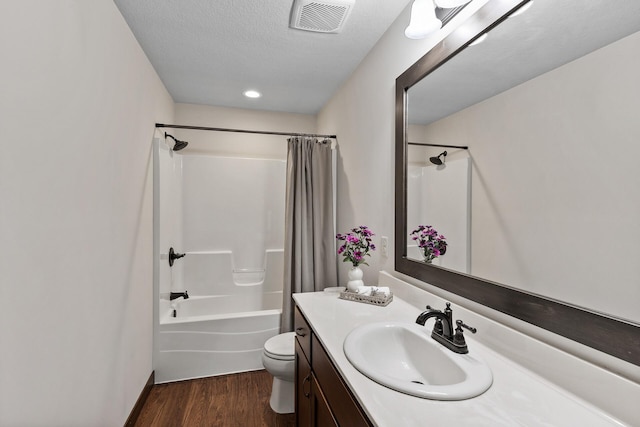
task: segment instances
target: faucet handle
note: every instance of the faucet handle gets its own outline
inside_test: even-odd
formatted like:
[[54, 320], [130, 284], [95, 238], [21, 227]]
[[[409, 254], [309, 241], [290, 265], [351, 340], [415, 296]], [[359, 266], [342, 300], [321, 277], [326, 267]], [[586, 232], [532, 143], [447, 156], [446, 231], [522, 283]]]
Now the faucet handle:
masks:
[[459, 328], [460, 332], [462, 332], [461, 326], [462, 327], [463, 327], [471, 332], [475, 334], [477, 331], [478, 330], [474, 327], [469, 326], [465, 324], [462, 320], [457, 320], [456, 323], [457, 326], [456, 331], [457, 332]]
[[452, 312], [451, 307], [451, 303], [447, 302], [446, 303], [446, 309], [445, 307], [444, 311], [440, 310], [434, 308], [429, 305], [426, 306], [426, 309], [433, 312], [443, 312], [446, 314], [448, 314]]
[[464, 324], [462, 320], [457, 320], [456, 323], [457, 326], [453, 338], [453, 343], [457, 346], [462, 346], [466, 347], [466, 343], [463, 332], [463, 327], [467, 329], [473, 333], [477, 332], [476, 328], [471, 327], [465, 324]]

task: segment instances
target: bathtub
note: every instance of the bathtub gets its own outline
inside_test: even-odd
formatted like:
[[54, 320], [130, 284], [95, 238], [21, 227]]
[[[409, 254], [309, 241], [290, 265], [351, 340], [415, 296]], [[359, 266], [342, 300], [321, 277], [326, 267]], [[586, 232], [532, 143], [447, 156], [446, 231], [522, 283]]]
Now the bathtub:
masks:
[[282, 291], [274, 292], [219, 296], [192, 296], [188, 299], [174, 302], [176, 317], [172, 317], [173, 311], [168, 301], [161, 303], [161, 310], [158, 339], [158, 351], [155, 366], [156, 383], [160, 383], [262, 369], [261, 356], [264, 342], [279, 333], [282, 302]]

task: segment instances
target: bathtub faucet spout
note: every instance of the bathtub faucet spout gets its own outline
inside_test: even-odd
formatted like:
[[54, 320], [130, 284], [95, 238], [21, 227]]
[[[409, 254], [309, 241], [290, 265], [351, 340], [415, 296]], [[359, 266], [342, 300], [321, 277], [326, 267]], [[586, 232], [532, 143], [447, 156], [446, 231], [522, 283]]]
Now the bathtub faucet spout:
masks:
[[178, 298], [183, 297], [184, 299], [188, 299], [189, 297], [187, 291], [183, 291], [185, 292], [171, 292], [170, 295], [170, 301], [171, 301]]

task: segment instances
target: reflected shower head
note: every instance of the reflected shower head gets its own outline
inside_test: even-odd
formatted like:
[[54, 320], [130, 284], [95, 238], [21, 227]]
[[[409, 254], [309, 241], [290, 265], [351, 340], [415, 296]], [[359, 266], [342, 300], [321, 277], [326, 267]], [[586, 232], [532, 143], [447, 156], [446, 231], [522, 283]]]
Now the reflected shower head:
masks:
[[[446, 157], [447, 153], [447, 151], [443, 151], [441, 154], [436, 157], [430, 157], [431, 164], [432, 163], [436, 165], [442, 165], [444, 162], [444, 157]], [[443, 157], [443, 159], [440, 159], [440, 157]]]
[[175, 141], [175, 143], [172, 149], [174, 151], [178, 151], [184, 149], [188, 144], [188, 142], [179, 140], [174, 137], [171, 135], [165, 132], [165, 140], [168, 136], [169, 137]]

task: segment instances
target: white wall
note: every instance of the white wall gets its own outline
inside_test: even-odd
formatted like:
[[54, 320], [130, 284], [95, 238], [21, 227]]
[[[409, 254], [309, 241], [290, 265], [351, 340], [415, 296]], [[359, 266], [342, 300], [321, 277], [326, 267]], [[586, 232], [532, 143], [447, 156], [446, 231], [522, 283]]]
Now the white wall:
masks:
[[0, 3], [0, 49], [2, 53], [0, 111], [0, 139], [3, 143], [0, 158], [0, 302], [0, 426], [122, 426], [151, 372], [152, 342], [152, 218], [151, 148], [155, 121], [173, 121], [173, 102], [111, 0], [80, 1], [64, 0], [54, 2], [26, 0]]
[[[363, 267], [365, 283], [376, 283], [379, 269], [393, 270], [394, 201], [394, 179], [395, 79], [487, 1], [474, 0], [446, 26], [431, 37], [421, 40], [409, 40], [404, 35], [404, 30], [409, 22], [410, 4], [391, 26], [349, 79], [334, 95], [318, 116], [318, 131], [322, 133], [336, 133], [338, 138], [337, 232], [346, 232], [355, 226], [367, 225], [375, 232], [377, 245], [381, 236], [389, 237], [388, 257], [383, 257], [380, 250], [375, 251], [367, 262], [371, 265]], [[340, 262], [339, 279], [342, 284], [346, 284], [349, 264]]]

